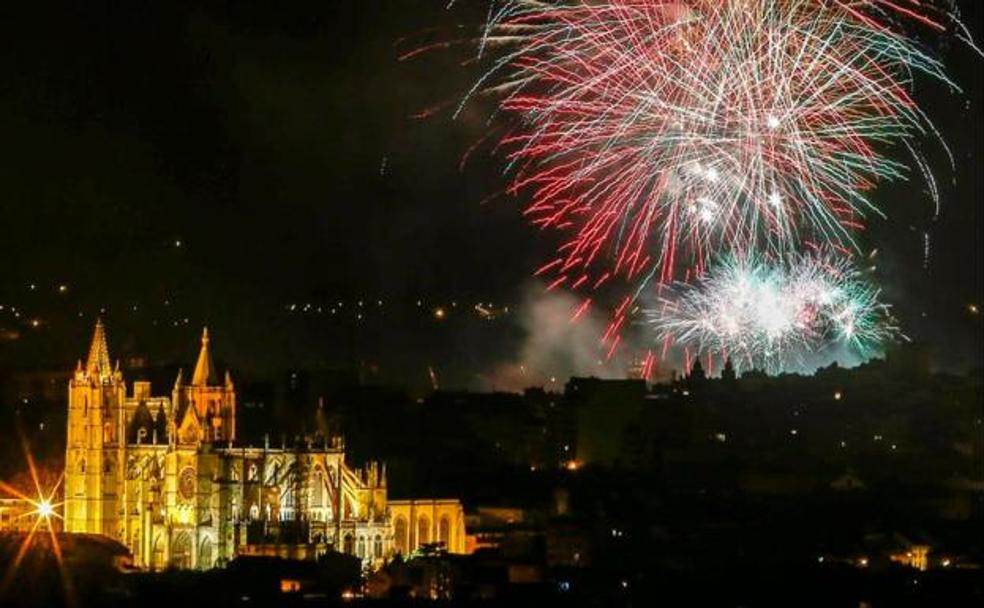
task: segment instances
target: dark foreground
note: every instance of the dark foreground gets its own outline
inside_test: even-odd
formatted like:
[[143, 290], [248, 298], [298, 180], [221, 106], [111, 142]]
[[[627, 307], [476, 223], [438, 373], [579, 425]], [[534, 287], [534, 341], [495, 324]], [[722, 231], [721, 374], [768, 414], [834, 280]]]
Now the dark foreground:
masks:
[[[363, 581], [351, 567], [354, 558], [335, 555], [319, 564], [266, 559], [233, 562], [230, 567], [206, 572], [169, 572], [154, 574], [133, 571], [111, 542], [97, 538], [58, 535], [63, 567], [59, 564], [48, 533], [36, 535], [15, 569], [11, 570], [25, 536], [6, 534], [0, 544], [4, 579], [0, 605], [5, 607], [94, 606], [118, 607], [135, 606], [182, 608], [193, 606], [510, 606], [744, 606], [802, 606], [861, 608], [920, 606], [958, 607], [984, 605], [984, 569], [960, 567], [922, 571], [893, 564], [872, 563], [861, 569], [854, 564], [820, 561], [810, 564], [790, 562], [784, 567], [762, 568], [753, 563], [723, 571], [693, 573], [656, 571], [629, 579], [614, 580], [604, 566], [550, 571], [540, 582], [520, 583], [487, 574], [465, 578], [444, 556], [425, 556], [406, 564], [410, 577], [395, 585], [391, 576], [384, 600], [365, 596], [379, 593], [379, 574]], [[433, 600], [418, 598], [425, 594], [453, 599]]]

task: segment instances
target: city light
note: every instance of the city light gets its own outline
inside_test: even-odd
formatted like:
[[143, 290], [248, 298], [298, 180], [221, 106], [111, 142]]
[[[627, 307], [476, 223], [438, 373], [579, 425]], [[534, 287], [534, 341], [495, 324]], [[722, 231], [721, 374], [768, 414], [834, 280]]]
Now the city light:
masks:
[[18, 570], [25, 557], [34, 544], [35, 536], [43, 526], [50, 540], [50, 548], [57, 564], [65, 596], [69, 604], [74, 604], [74, 591], [71, 580], [66, 571], [61, 546], [55, 531], [54, 520], [63, 518], [56, 510], [62, 503], [54, 502], [64, 478], [64, 471], [57, 479], [50, 489], [43, 489], [36, 464], [25, 437], [21, 434], [20, 438], [34, 492], [32, 497], [5, 481], [0, 480], [0, 491], [22, 501], [31, 507], [23, 517], [33, 517], [33, 521], [13, 561], [0, 581], [0, 597], [6, 596], [15, 579]]
[[36, 511], [39, 516], [45, 519], [49, 519], [55, 514], [53, 506], [49, 499], [42, 499], [37, 503], [37, 507]]

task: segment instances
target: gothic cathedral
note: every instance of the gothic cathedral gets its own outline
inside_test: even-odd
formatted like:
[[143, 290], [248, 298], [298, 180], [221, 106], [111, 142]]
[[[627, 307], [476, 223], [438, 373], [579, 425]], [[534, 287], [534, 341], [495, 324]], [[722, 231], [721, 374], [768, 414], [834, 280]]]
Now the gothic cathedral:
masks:
[[430, 542], [442, 543], [451, 553], [465, 551], [464, 515], [457, 499], [388, 501], [386, 467], [373, 462], [358, 470], [347, 465], [341, 437], [309, 439], [280, 447], [240, 445], [236, 437], [236, 389], [229, 371], [220, 377], [213, 366], [207, 329], [203, 332], [199, 357], [189, 380], [179, 371], [170, 396], [152, 396], [150, 382], [135, 381], [129, 394], [119, 364], [112, 366], [103, 322], [97, 323], [86, 362], [78, 364], [69, 385], [65, 481], [65, 531], [106, 535], [128, 546], [138, 567], [157, 570], [169, 567], [206, 569], [221, 566], [237, 555], [257, 554], [310, 559], [333, 548], [359, 557], [370, 568], [397, 552], [405, 553]]

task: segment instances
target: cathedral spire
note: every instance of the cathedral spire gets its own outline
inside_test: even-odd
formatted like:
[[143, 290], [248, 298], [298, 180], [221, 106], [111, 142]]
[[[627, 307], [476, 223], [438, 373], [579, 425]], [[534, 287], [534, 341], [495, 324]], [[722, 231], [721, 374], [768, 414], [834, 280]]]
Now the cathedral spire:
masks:
[[216, 386], [219, 384], [217, 375], [212, 360], [210, 352], [208, 330], [205, 326], [201, 340], [201, 348], [197, 362], [194, 371], [191, 383], [192, 386]]
[[106, 338], [105, 330], [101, 318], [98, 318], [95, 327], [89, 351], [86, 368], [87, 374], [100, 376], [109, 375], [112, 371]]

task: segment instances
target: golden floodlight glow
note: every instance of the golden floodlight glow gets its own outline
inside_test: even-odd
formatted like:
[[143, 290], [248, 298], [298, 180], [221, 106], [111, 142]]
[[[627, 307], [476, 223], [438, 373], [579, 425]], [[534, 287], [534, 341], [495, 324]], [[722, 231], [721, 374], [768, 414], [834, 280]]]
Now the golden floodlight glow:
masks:
[[0, 479], [0, 491], [19, 499], [33, 506], [32, 510], [24, 515], [35, 517], [30, 530], [22, 542], [15, 557], [0, 581], [0, 596], [6, 596], [15, 580], [19, 566], [28, 552], [39, 529], [44, 528], [50, 540], [50, 548], [57, 563], [67, 604], [72, 607], [77, 604], [71, 579], [67, 574], [60, 544], [55, 531], [54, 520], [62, 518], [55, 509], [63, 503], [53, 503], [64, 478], [64, 472], [47, 492], [42, 489], [36, 466], [25, 437], [19, 432], [28, 470], [36, 492], [36, 498], [27, 495], [15, 487]]
[[46, 499], [43, 499], [38, 502], [36, 511], [39, 516], [45, 519], [48, 519], [54, 515], [54, 510], [53, 506], [50, 501]]

